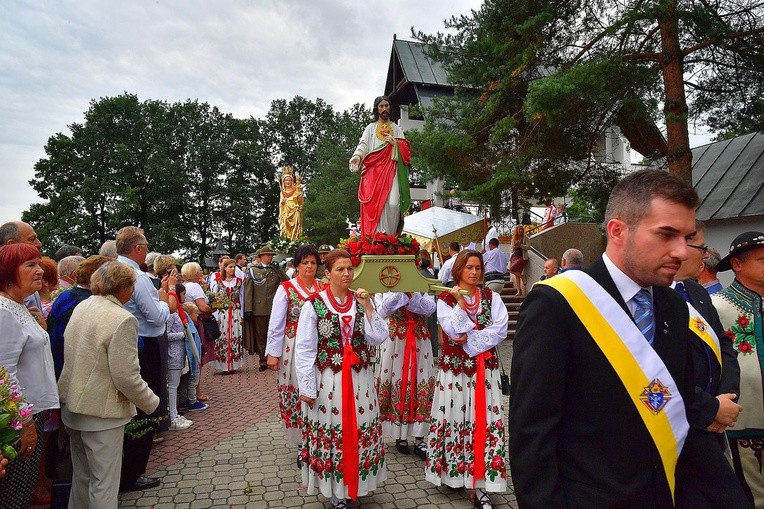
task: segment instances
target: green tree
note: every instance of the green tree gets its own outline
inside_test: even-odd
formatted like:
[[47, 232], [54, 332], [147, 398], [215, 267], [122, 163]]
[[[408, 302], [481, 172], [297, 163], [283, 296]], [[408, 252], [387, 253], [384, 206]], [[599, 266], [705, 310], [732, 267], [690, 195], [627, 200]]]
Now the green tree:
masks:
[[[452, 18], [445, 24], [457, 32], [453, 35], [415, 33], [415, 37], [429, 44], [432, 57], [444, 63], [451, 82], [458, 86], [454, 100], [443, 101], [417, 141], [417, 152], [427, 166], [459, 180], [475, 196], [495, 195], [508, 186], [528, 195], [555, 194], [544, 186], [565, 187], [592, 172], [592, 150], [603, 131], [613, 123], [659, 122], [662, 102], [668, 146], [654, 148], [667, 156], [669, 171], [690, 180], [691, 162], [687, 126], [690, 113], [699, 119], [732, 100], [750, 104], [751, 95], [728, 92], [744, 81], [731, 82], [724, 77], [734, 72], [760, 84], [764, 73], [762, 62], [762, 4], [748, 0], [562, 1], [556, 2], [488, 0], [470, 15]], [[583, 161], [577, 169], [569, 161]], [[688, 101], [698, 101], [688, 111]], [[544, 175], [554, 175], [543, 184]], [[714, 86], [725, 82], [726, 88]]]
[[278, 167], [289, 165], [294, 167], [304, 178], [309, 179], [316, 167], [316, 151], [322, 139], [331, 128], [334, 120], [334, 109], [320, 98], [313, 102], [298, 95], [289, 101], [282, 99], [274, 100], [265, 119], [265, 129], [270, 146], [270, 152], [273, 163]]
[[371, 112], [361, 104], [355, 104], [351, 109], [335, 114], [327, 131], [315, 151], [316, 171], [309, 180], [304, 208], [305, 229], [311, 241], [317, 245], [324, 244], [336, 244], [338, 239], [348, 237], [346, 217], [355, 222], [359, 217], [360, 209], [357, 197], [357, 192], [360, 179], [359, 174], [349, 172], [348, 161], [357, 144], [364, 127], [371, 121]]

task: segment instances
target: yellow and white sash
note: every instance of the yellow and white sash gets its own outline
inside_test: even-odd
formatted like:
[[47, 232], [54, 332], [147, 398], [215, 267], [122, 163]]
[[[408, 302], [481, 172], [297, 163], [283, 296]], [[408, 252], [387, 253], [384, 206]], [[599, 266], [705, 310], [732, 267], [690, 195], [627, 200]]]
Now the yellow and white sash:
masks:
[[540, 282], [553, 288], [562, 294], [615, 370], [651, 436], [660, 455], [672, 497], [675, 491], [675, 472], [678, 459], [689, 430], [684, 404], [677, 385], [662, 360], [645, 338], [630, 316], [607, 291], [602, 288], [592, 277], [582, 271], [570, 271]]
[[722, 365], [721, 351], [719, 339], [713, 330], [697, 310], [688, 301], [687, 305], [690, 313], [689, 328], [711, 349], [719, 363], [720, 368]]

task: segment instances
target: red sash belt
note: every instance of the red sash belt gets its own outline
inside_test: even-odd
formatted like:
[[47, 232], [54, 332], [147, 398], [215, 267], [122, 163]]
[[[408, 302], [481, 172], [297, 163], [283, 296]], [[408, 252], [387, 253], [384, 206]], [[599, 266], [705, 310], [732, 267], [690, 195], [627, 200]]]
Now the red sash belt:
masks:
[[[401, 422], [414, 422], [416, 414], [416, 405], [415, 396], [417, 393], [417, 353], [416, 334], [417, 322], [410, 317], [406, 323], [407, 330], [406, 335], [406, 341], [402, 369], [401, 394], [400, 408]], [[408, 419], [404, 418], [405, 402], [407, 387], [408, 385], [409, 398]]]
[[227, 357], [226, 362], [228, 371], [232, 371], [232, 343], [233, 333], [232, 329], [233, 317], [233, 307], [229, 307], [227, 314], [227, 336], [226, 340], [227, 346]]
[[359, 364], [360, 360], [353, 350], [351, 341], [352, 337], [350, 323], [351, 315], [341, 316], [342, 320], [343, 335], [345, 340], [343, 350], [342, 373], [342, 431], [343, 473], [345, 485], [348, 489], [348, 497], [356, 500], [359, 484], [359, 445], [356, 402], [352, 376], [352, 365]]
[[485, 478], [486, 469], [485, 460], [485, 447], [487, 432], [487, 410], [485, 376], [485, 360], [491, 357], [490, 350], [477, 355], [477, 369], [475, 381], [475, 415], [473, 441], [474, 456], [475, 460], [473, 479], [473, 489], [477, 480]]

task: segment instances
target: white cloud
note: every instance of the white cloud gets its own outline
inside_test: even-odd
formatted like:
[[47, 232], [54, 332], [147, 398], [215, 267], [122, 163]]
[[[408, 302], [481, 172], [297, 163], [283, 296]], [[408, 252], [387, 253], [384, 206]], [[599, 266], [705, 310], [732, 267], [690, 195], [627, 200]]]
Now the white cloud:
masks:
[[319, 97], [340, 110], [359, 102], [368, 104], [383, 91], [394, 33], [408, 40], [411, 25], [428, 33], [444, 30], [443, 20], [479, 7], [481, 0], [360, 2], [349, 0], [265, 0], [117, 2], [39, 0], [35, 2], [5, 2], [0, 20], [0, 120], [0, 174], [5, 178], [0, 190], [0, 223], [18, 218], [31, 204], [40, 200], [27, 182], [34, 177], [33, 165], [45, 155], [43, 148], [48, 138], [58, 132], [69, 133], [67, 125], [81, 122], [91, 100], [128, 92], [137, 94], [141, 100], [155, 99], [173, 102], [197, 98], [241, 117], [264, 117], [272, 100], [300, 95], [313, 100]]

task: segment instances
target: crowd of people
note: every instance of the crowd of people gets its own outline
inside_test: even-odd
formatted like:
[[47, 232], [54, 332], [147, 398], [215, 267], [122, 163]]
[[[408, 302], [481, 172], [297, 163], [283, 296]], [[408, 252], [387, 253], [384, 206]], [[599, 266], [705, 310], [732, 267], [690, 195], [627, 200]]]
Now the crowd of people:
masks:
[[[118, 507], [119, 491], [149, 489], [160, 483], [144, 474], [158, 430], [178, 433], [194, 425], [187, 414], [205, 410], [209, 400], [199, 379], [203, 365], [227, 376], [244, 368], [248, 355], [257, 356], [259, 370], [275, 370], [280, 416], [307, 494], [323, 494], [336, 509], [379, 488], [388, 476], [385, 439], [394, 440], [396, 453], [420, 456], [423, 478], [434, 485], [469, 491], [476, 509], [493, 508], [490, 494], [508, 490], [508, 457], [520, 508], [577, 507], [764, 507], [764, 485], [760, 455], [764, 425], [762, 369], [762, 298], [764, 294], [764, 232], [745, 232], [735, 239], [723, 259], [705, 244], [703, 224], [694, 220], [695, 190], [666, 173], [647, 170], [625, 177], [610, 196], [605, 223], [608, 241], [605, 253], [587, 267], [577, 248], [545, 262], [543, 278], [528, 292], [524, 272], [530, 244], [523, 228], [514, 229], [508, 257], [489, 229], [483, 253], [454, 244], [438, 275], [448, 288], [435, 298], [423, 293], [370, 294], [363, 288], [351, 289], [355, 270], [348, 251], [303, 245], [293, 254], [291, 278], [272, 262], [275, 251], [264, 245], [251, 263], [242, 255], [220, 257], [218, 270], [206, 275], [196, 262], [179, 265], [172, 256], [151, 252], [143, 230], [127, 225], [93, 257], [67, 245], [56, 253], [58, 261], [42, 256], [33, 227], [20, 221], [0, 225], [0, 363], [21, 386], [33, 411], [21, 428], [18, 460], [0, 459], [0, 508], [50, 502], [51, 451], [67, 443], [73, 472], [69, 507]], [[500, 294], [508, 270], [524, 300], [515, 334], [509, 420], [502, 404], [503, 385], [498, 347], [506, 338], [509, 318]], [[723, 289], [715, 272], [731, 270], [736, 274], [732, 285]], [[431, 278], [427, 256], [419, 269]]]

